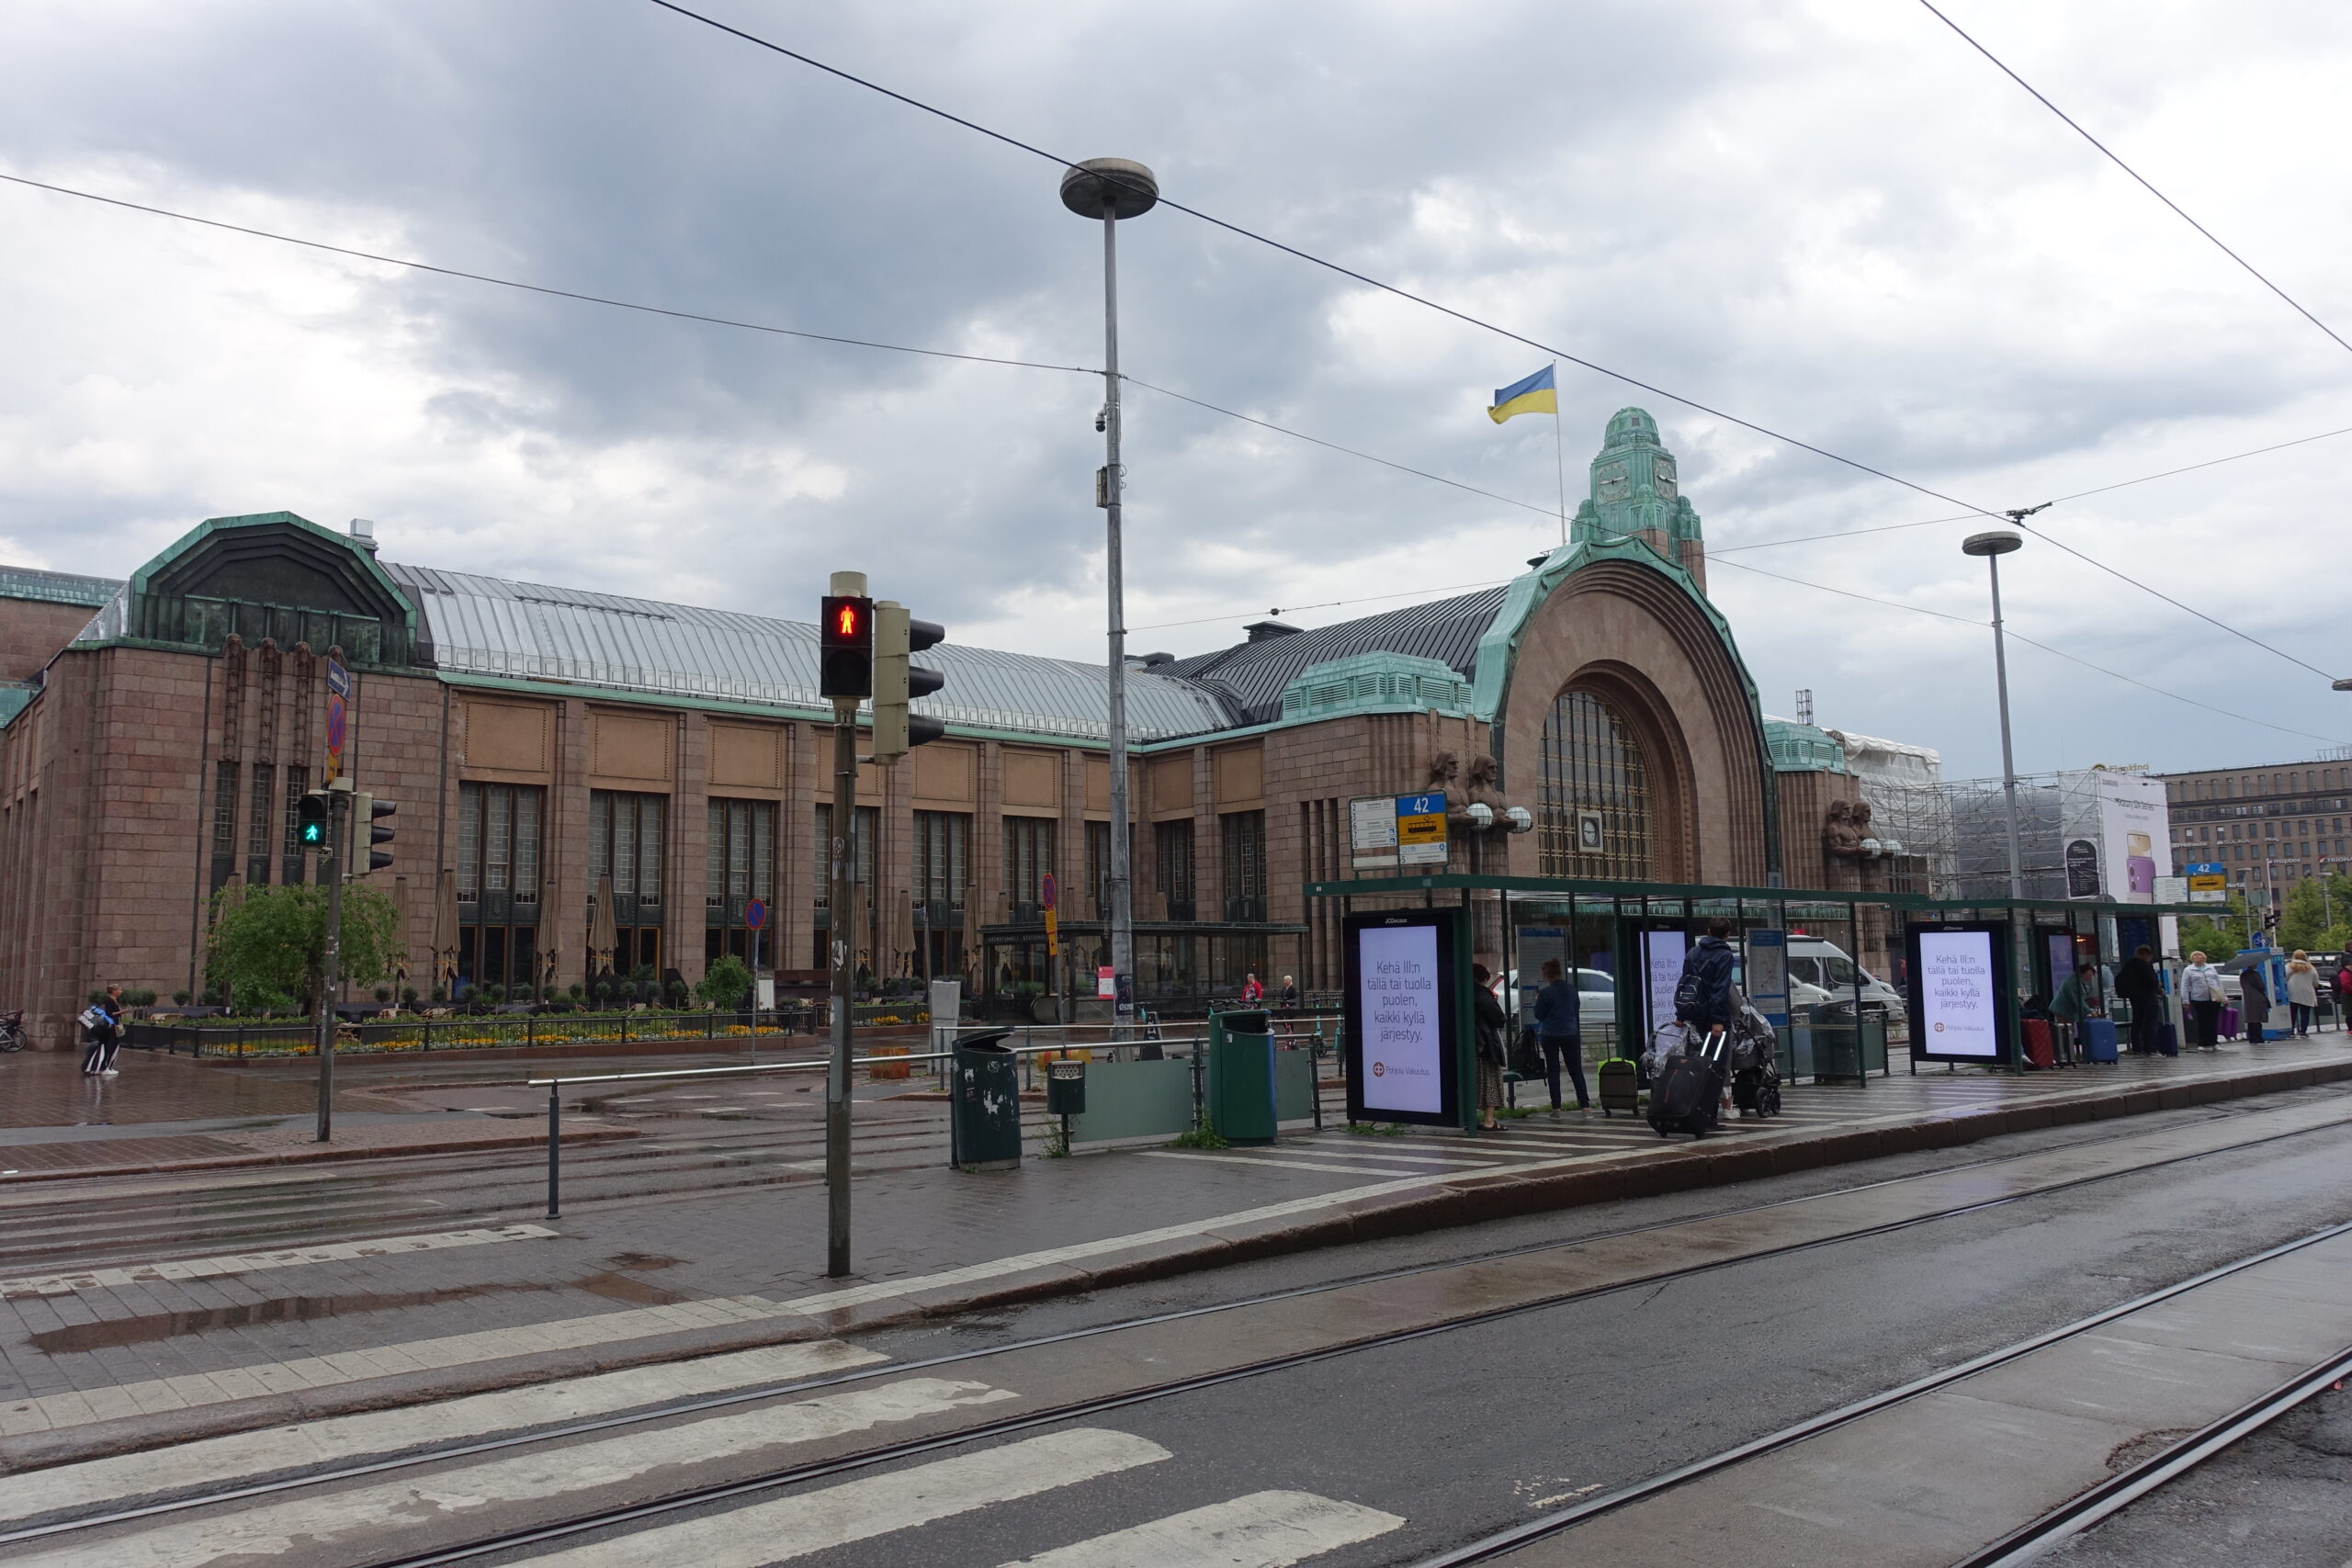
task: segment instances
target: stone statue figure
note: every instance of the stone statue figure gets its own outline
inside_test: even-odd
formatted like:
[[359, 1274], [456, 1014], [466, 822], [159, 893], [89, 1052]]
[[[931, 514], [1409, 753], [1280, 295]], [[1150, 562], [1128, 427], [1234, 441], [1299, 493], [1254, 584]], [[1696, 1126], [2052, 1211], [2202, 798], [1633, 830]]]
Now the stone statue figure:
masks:
[[1451, 750], [1439, 750], [1429, 761], [1426, 789], [1430, 792], [1444, 791], [1460, 773], [1460, 762]]
[[1860, 885], [1864, 890], [1883, 889], [1886, 866], [1883, 846], [1875, 834], [1872, 824], [1873, 809], [1868, 800], [1857, 800], [1851, 807], [1851, 825], [1858, 840], [1857, 868], [1860, 876]]
[[1466, 784], [1473, 795], [1485, 792], [1490, 792], [1498, 788], [1499, 770], [1498, 761], [1490, 755], [1482, 753], [1473, 758], [1469, 763], [1466, 774]]
[[1854, 805], [1843, 800], [1834, 800], [1829, 804], [1822, 834], [1822, 846], [1831, 891], [1856, 890], [1859, 886], [1859, 860], [1862, 853], [1862, 834], [1856, 829]]

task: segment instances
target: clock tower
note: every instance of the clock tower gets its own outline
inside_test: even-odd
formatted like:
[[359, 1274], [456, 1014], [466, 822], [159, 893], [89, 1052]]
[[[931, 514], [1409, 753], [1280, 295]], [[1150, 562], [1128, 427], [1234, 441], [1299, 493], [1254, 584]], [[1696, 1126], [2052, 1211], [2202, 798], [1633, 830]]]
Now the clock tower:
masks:
[[1610, 419], [1601, 449], [1589, 465], [1590, 491], [1575, 515], [1574, 537], [1579, 541], [1632, 536], [1688, 571], [1703, 592], [1705, 585], [1703, 541], [1698, 514], [1680, 491], [1679, 470], [1674, 456], [1662, 446], [1656, 422], [1645, 410], [1628, 407]]

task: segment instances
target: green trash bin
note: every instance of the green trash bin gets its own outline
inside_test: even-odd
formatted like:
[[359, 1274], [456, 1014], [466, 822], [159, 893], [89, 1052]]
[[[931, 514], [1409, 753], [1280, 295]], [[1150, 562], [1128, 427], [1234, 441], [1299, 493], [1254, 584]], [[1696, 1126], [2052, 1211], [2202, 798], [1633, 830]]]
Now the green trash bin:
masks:
[[1013, 1032], [1002, 1030], [957, 1041], [955, 1049], [951, 1114], [951, 1164], [960, 1168], [984, 1169], [1016, 1169], [1022, 1156], [1017, 1055], [1003, 1043]]
[[1275, 1140], [1276, 1125], [1273, 1044], [1270, 1014], [1262, 1010], [1237, 1010], [1216, 1014], [1210, 1021], [1207, 1100], [1210, 1121], [1216, 1131], [1230, 1144], [1240, 1145], [1271, 1144]]

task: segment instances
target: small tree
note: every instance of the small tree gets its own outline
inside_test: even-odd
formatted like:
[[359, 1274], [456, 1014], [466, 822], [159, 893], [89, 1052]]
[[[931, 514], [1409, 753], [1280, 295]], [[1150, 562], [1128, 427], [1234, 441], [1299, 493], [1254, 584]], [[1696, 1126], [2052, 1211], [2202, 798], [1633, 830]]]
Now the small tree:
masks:
[[743, 962], [730, 954], [726, 954], [714, 961], [708, 967], [704, 977], [695, 987], [696, 995], [708, 1006], [715, 1009], [738, 1007], [746, 991], [752, 988], [752, 977]]
[[2204, 951], [2211, 963], [2225, 963], [2245, 945], [2247, 929], [2246, 909], [2243, 897], [2232, 892], [2226, 914], [2217, 912], [2214, 917], [2196, 916], [2183, 918], [2179, 926], [2179, 951], [2184, 959], [2190, 952]]
[[[224, 891], [214, 899], [215, 919], [208, 941], [206, 965], [209, 983], [229, 994], [238, 1007], [263, 1001], [314, 1011], [322, 1003], [328, 889], [307, 884]], [[390, 897], [368, 887], [346, 886], [344, 897], [340, 967], [344, 980], [368, 988], [390, 976], [401, 951], [399, 913]]]

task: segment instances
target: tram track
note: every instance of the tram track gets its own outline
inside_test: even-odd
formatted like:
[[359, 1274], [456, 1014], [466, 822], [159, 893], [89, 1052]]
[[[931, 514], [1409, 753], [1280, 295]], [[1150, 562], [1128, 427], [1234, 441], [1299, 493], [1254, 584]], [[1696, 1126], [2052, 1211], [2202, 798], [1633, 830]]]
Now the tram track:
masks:
[[[1450, 1273], [1458, 1275], [1758, 1217], [2060, 1156], [2077, 1156], [2103, 1145], [2211, 1131], [2245, 1112], [2209, 1118], [2156, 1133], [2130, 1133], [1920, 1171], [1815, 1193], [1493, 1251], [1470, 1258], [1419, 1263], [1199, 1306], [1147, 1314], [927, 1358], [651, 1405], [622, 1414], [473, 1441], [426, 1447], [308, 1472], [196, 1491], [0, 1532], [0, 1548], [68, 1537], [192, 1510], [261, 1499], [397, 1472], [705, 1416], [723, 1409], [802, 1397], [849, 1384], [895, 1379], [1297, 1303]], [[2165, 1168], [2345, 1128], [2347, 1118], [2334, 1117], [2155, 1157], [2133, 1160], [2000, 1193], [1672, 1267], [1638, 1269], [1586, 1288], [1536, 1291], [1488, 1310], [1453, 1313], [1407, 1328], [1337, 1337], [1307, 1349], [1243, 1360], [942, 1430], [444, 1546], [387, 1561], [382, 1568], [424, 1568], [637, 1522], [967, 1444], [977, 1443], [1489, 1324], [1557, 1306], [1893, 1234]], [[1615, 1508], [1885, 1408], [2236, 1271], [2352, 1230], [2351, 1224], [2304, 1237], [1764, 1438], [1545, 1519], [1474, 1546], [1486, 1555], [1436, 1557], [1430, 1564], [1482, 1562]]]

